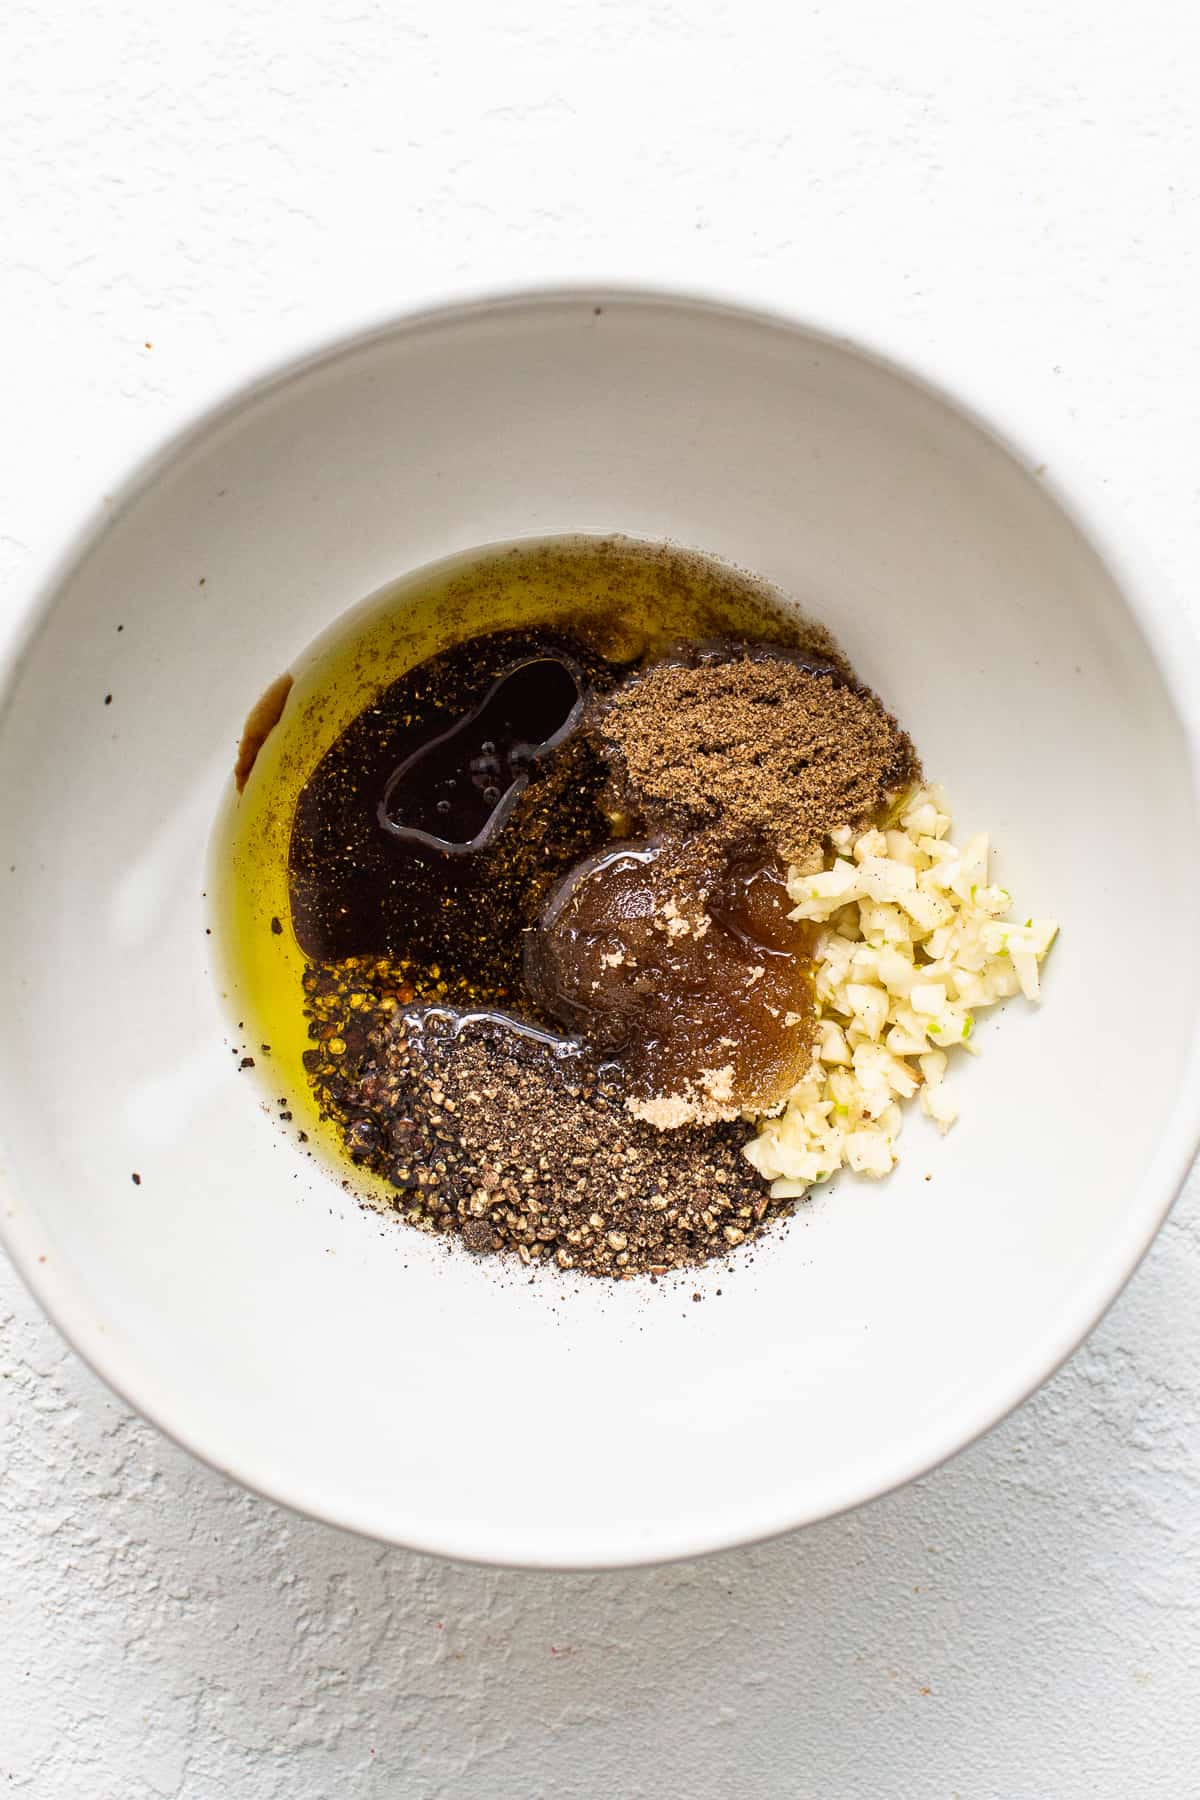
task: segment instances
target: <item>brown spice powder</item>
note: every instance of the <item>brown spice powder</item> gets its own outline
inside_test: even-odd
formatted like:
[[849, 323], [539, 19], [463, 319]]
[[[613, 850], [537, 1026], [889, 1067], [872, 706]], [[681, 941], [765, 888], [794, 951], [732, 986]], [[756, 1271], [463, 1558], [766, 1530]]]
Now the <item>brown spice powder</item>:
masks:
[[748, 654], [734, 660], [658, 664], [622, 687], [603, 704], [595, 729], [614, 746], [618, 761], [618, 804], [653, 825], [714, 833], [724, 842], [750, 841], [770, 845], [786, 862], [804, 862], [835, 827], [865, 828], [876, 819], [891, 794], [913, 783], [919, 775], [919, 761], [910, 739], [874, 694], [832, 671], [814, 669], [797, 660]]

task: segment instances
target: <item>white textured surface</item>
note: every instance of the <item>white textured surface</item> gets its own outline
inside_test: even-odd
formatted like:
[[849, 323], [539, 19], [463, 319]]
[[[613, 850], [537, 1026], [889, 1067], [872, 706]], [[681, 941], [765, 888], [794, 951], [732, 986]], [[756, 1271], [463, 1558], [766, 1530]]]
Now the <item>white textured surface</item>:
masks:
[[[732, 288], [887, 337], [1017, 401], [1077, 444], [1185, 594], [1200, 562], [1196, 427], [1200, 391], [1199, 15], [1181, 3], [897, 6], [524, 0], [519, 6], [275, 0], [184, 8], [16, 0], [0, 20], [7, 104], [0, 189], [0, 266], [8, 353], [0, 366], [0, 572], [11, 609], [71, 518], [163, 428], [253, 367], [325, 332], [455, 286], [591, 273]], [[325, 1800], [325, 1796], [785, 1796], [790, 1800], [1180, 1796], [1200, 1788], [1200, 1191], [1194, 1182], [1145, 1267], [1093, 1340], [1029, 1407], [950, 1467], [866, 1512], [775, 1544], [661, 1572], [556, 1578], [454, 1569], [345, 1539], [232, 1491], [132, 1419], [63, 1348], [6, 1269], [1, 1274], [3, 1476], [0, 1492], [0, 1775], [7, 1791], [60, 1800]]]

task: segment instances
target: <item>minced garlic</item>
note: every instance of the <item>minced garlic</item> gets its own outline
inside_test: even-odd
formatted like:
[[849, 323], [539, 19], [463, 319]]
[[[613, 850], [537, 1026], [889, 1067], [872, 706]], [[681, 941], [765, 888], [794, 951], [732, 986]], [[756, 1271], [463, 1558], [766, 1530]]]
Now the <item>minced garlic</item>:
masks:
[[945, 1132], [959, 1111], [944, 1080], [951, 1049], [971, 1051], [975, 1011], [1020, 993], [1036, 1002], [1040, 993], [1039, 967], [1059, 928], [1054, 920], [1007, 921], [1012, 896], [989, 881], [987, 836], [979, 833], [959, 849], [948, 840], [951, 820], [943, 790], [927, 786], [910, 795], [893, 829], [834, 833], [832, 866], [814, 871], [789, 870], [788, 893], [797, 904], [791, 918], [823, 924], [814, 951], [818, 1022], [813, 1062], [777, 1117], [765, 1119], [744, 1152], [778, 1198], [798, 1196], [842, 1167], [880, 1178], [895, 1166], [902, 1103], [920, 1091], [922, 1111]]

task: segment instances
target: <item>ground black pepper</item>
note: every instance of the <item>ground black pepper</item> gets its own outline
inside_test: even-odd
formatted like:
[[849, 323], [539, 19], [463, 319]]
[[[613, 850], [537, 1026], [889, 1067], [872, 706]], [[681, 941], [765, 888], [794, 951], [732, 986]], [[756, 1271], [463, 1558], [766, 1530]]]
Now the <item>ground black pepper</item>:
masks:
[[741, 1154], [746, 1130], [738, 1123], [664, 1132], [630, 1119], [623, 1107], [623, 1084], [585, 1054], [566, 1055], [489, 1017], [470, 1024], [438, 1010], [399, 1013], [372, 1033], [360, 1077], [344, 1088], [347, 1146], [354, 1161], [383, 1175], [396, 1190], [395, 1209], [420, 1230], [457, 1235], [473, 1253], [510, 1252], [526, 1264], [545, 1262], [591, 1275], [622, 1278], [698, 1264], [754, 1238], [774, 1219], [791, 1211], [791, 1202], [774, 1202]]

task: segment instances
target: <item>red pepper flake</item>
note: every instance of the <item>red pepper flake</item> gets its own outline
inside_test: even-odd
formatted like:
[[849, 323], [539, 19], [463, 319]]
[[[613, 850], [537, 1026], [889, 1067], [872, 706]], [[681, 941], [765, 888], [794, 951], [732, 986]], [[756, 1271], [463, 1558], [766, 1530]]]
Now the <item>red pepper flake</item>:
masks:
[[256, 1067], [254, 1057], [246, 1056], [241, 1059], [239, 1066], [239, 1070]]
[[135, 1171], [131, 1174], [131, 1180], [136, 1187], [141, 1185], [141, 1174]]

